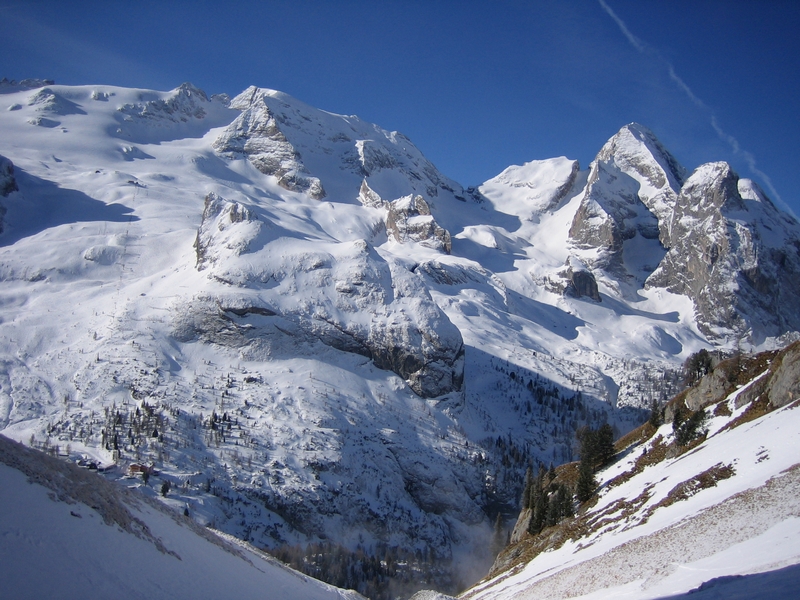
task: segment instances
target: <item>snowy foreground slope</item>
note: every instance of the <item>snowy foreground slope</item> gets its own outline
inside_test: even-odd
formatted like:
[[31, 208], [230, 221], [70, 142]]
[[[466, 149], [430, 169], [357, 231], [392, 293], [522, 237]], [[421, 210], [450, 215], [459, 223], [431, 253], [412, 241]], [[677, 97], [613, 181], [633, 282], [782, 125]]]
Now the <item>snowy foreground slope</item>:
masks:
[[723, 365], [727, 372], [708, 375], [705, 383], [667, 407], [667, 417], [680, 406], [685, 409], [703, 396], [708, 419], [706, 436], [682, 449], [675, 445], [672, 423], [643, 430], [648, 439], [629, 447], [617, 461], [597, 474], [600, 496], [576, 516], [540, 533], [536, 539], [517, 531], [520, 541], [505, 550], [494, 567], [495, 575], [462, 596], [466, 598], [667, 598], [695, 590], [691, 598], [790, 598], [800, 593], [800, 410], [800, 346], [796, 344], [769, 364], [758, 363], [754, 380], [731, 387], [733, 392], [709, 391], [727, 379], [733, 364]]
[[142, 599], [202, 598], [347, 599], [363, 598], [356, 593], [340, 590], [291, 570], [264, 554], [240, 542], [218, 536], [157, 502], [108, 482], [100, 475], [26, 448], [0, 435], [0, 540], [3, 596], [20, 600], [48, 598], [79, 599], [103, 598]]
[[357, 588], [376, 557], [403, 571], [411, 587], [429, 580], [453, 591], [484, 574], [492, 559], [487, 541], [496, 515], [515, 515], [525, 467], [532, 462], [561, 463], [575, 458], [575, 429], [608, 421], [622, 434], [640, 424], [650, 400], [664, 401], [680, 388], [680, 364], [698, 348], [781, 347], [800, 329], [797, 304], [800, 226], [772, 205], [756, 186], [719, 163], [688, 174], [643, 126], [628, 125], [610, 139], [587, 170], [563, 157], [512, 167], [477, 188], [466, 189], [439, 172], [406, 137], [350, 116], [327, 113], [274, 90], [251, 87], [234, 98], [211, 96], [187, 83], [169, 92], [101, 86], [15, 85], [0, 81], [0, 432], [28, 445], [114, 467], [108, 476], [124, 480], [131, 464], [153, 465], [172, 489], [166, 501], [198, 520], [259, 546], [294, 554], [309, 543], [334, 548], [352, 562], [342, 585]]

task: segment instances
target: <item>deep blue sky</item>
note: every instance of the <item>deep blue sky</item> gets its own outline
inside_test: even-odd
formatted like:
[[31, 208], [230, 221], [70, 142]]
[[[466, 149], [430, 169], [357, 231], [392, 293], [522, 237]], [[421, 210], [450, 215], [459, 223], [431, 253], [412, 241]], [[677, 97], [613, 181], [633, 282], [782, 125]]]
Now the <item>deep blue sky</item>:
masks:
[[210, 93], [236, 94], [252, 84], [278, 89], [327, 111], [358, 115], [385, 128], [404, 132], [444, 173], [466, 185], [479, 184], [511, 164], [563, 155], [587, 165], [605, 141], [627, 122], [636, 121], [649, 127], [689, 170], [710, 160], [729, 160], [741, 175], [756, 179], [773, 199], [781, 199], [800, 215], [800, 194], [795, 176], [800, 158], [800, 3], [796, 0], [597, 0], [525, 1], [417, 0], [373, 1], [349, 0], [121, 2], [0, 0], [0, 78], [42, 77], [66, 84], [111, 84], [169, 90], [188, 80]]

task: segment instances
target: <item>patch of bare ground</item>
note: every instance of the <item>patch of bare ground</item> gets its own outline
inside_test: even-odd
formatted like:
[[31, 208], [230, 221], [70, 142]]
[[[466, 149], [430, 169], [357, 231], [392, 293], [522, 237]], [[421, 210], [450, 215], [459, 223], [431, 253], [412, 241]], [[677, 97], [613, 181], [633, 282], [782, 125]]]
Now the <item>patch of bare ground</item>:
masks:
[[667, 458], [668, 451], [670, 446], [666, 444], [663, 436], [659, 435], [653, 441], [649, 449], [638, 457], [632, 468], [610, 480], [606, 485], [609, 489], [622, 484], [628, 481], [636, 475], [640, 473], [647, 467], [658, 463]]
[[648, 509], [641, 522], [645, 523], [655, 511], [661, 508], [669, 506], [677, 502], [686, 500], [703, 490], [716, 486], [718, 481], [727, 479], [735, 475], [735, 470], [732, 465], [727, 465], [718, 463], [705, 471], [677, 485], [670, 491], [666, 497], [653, 506]]
[[753, 421], [763, 416], [772, 411], [767, 396], [763, 393], [751, 403], [742, 414], [725, 424], [718, 433], [735, 428], [746, 423]]
[[634, 445], [638, 445], [651, 438], [656, 433], [656, 428], [648, 422], [642, 425], [615, 441], [614, 445], [616, 453], [619, 453]]
[[727, 401], [722, 402], [718, 403], [713, 412], [714, 417], [728, 417], [732, 415], [732, 412]]

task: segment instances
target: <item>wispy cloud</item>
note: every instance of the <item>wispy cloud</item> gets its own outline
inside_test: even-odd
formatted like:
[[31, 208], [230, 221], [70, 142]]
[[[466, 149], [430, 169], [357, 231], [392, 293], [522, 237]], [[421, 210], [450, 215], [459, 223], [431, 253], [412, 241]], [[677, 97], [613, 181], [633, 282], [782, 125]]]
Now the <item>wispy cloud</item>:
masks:
[[605, 11], [617, 24], [623, 34], [634, 47], [640, 52], [644, 53], [648, 51], [649, 49], [639, 38], [632, 34], [625, 24], [604, 0], [599, 0], [600, 5]]
[[752, 174], [760, 178], [769, 191], [770, 195], [789, 211], [788, 208], [781, 198], [774, 186], [769, 176], [757, 167], [755, 156], [750, 152], [743, 149], [736, 138], [724, 130], [719, 124], [715, 114], [692, 90], [676, 72], [672, 64], [659, 52], [636, 36], [630, 31], [625, 23], [604, 0], [598, 0], [601, 7], [615, 22], [626, 39], [639, 53], [653, 55], [666, 67], [669, 77], [680, 91], [682, 91], [693, 104], [707, 113], [712, 127], [720, 139], [729, 145], [734, 154], [741, 157], [747, 165]]

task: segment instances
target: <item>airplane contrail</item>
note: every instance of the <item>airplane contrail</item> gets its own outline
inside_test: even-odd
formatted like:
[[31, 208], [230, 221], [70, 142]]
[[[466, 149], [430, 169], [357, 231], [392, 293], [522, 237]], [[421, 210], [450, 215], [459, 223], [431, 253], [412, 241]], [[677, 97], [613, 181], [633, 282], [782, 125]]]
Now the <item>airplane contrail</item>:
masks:
[[652, 55], [658, 58], [666, 67], [670, 78], [675, 84], [688, 98], [693, 104], [709, 114], [710, 123], [719, 138], [730, 146], [734, 154], [742, 157], [751, 172], [762, 180], [768, 189], [773, 199], [777, 200], [786, 210], [790, 210], [781, 198], [768, 175], [756, 166], [755, 156], [742, 148], [736, 138], [722, 129], [718, 122], [715, 114], [691, 89], [685, 81], [677, 75], [672, 64], [667, 60], [654, 48], [650, 46], [632, 33], [624, 22], [604, 0], [598, 0], [601, 7], [615, 22], [626, 39], [639, 53]]

